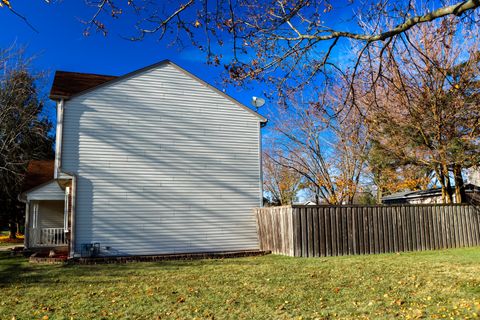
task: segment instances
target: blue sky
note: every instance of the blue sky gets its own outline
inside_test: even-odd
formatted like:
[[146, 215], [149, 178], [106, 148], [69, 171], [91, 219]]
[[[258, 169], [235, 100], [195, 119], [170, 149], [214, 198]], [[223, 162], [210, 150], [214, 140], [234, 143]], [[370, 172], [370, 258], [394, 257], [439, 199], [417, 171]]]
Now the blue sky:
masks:
[[[83, 36], [84, 26], [79, 20], [89, 18], [92, 14], [92, 9], [85, 6], [84, 1], [66, 1], [50, 5], [40, 0], [33, 1], [18, 1], [12, 2], [18, 12], [27, 17], [29, 22], [37, 29], [38, 33], [31, 29], [26, 23], [5, 9], [0, 9], [0, 21], [3, 30], [0, 34], [0, 47], [5, 48], [15, 44], [20, 47], [26, 46], [27, 56], [34, 56], [32, 67], [38, 70], [46, 71], [48, 75], [47, 83], [49, 91], [55, 70], [86, 72], [113, 75], [121, 75], [165, 59], [170, 59], [201, 78], [220, 89], [226, 89], [226, 93], [232, 96], [248, 106], [253, 95], [261, 95], [261, 90], [250, 90], [231, 86], [225, 87], [221, 80], [222, 67], [216, 67], [206, 64], [204, 55], [197, 49], [193, 47], [180, 48], [172, 46], [165, 42], [158, 42], [155, 37], [149, 37], [142, 41], [132, 42], [121, 37], [133, 34], [132, 20], [128, 18], [123, 18], [112, 23], [109, 27], [109, 34], [106, 38], [101, 34], [93, 32], [90, 36]], [[50, 115], [54, 118], [53, 103], [50, 103]], [[269, 112], [265, 109], [261, 114]]]
[[[224, 70], [223, 66], [217, 67], [205, 64], [205, 55], [196, 48], [191, 46], [182, 48], [178, 46], [171, 45], [166, 41], [158, 41], [156, 36], [147, 37], [142, 41], [134, 42], [121, 38], [134, 35], [134, 27], [135, 17], [131, 15], [125, 15], [114, 21], [107, 19], [101, 20], [108, 23], [109, 35], [106, 37], [99, 33], [92, 32], [90, 36], [83, 36], [85, 25], [80, 21], [91, 18], [95, 10], [86, 6], [83, 0], [60, 1], [49, 4], [42, 0], [32, 0], [30, 1], [12, 1], [15, 10], [27, 18], [30, 24], [36, 28], [38, 33], [31, 29], [25, 22], [4, 8], [0, 10], [0, 25], [3, 29], [0, 33], [0, 47], [5, 48], [15, 44], [20, 47], [26, 46], [28, 56], [35, 56], [32, 67], [37, 70], [46, 71], [48, 75], [47, 82], [46, 95], [51, 84], [55, 70], [73, 71], [113, 75], [121, 75], [165, 59], [170, 59], [194, 74], [220, 89], [248, 106], [253, 95], [262, 96], [263, 90], [270, 91], [265, 86], [259, 85], [241, 88], [232, 86], [225, 86], [221, 79], [221, 75]], [[352, 16], [352, 8], [335, 12], [334, 23], [338, 25]], [[275, 101], [271, 101], [259, 112], [271, 119], [275, 112]], [[50, 114], [54, 121], [53, 103], [50, 103]], [[223, 49], [224, 57], [231, 55]], [[339, 52], [336, 57], [341, 57], [343, 52]]]

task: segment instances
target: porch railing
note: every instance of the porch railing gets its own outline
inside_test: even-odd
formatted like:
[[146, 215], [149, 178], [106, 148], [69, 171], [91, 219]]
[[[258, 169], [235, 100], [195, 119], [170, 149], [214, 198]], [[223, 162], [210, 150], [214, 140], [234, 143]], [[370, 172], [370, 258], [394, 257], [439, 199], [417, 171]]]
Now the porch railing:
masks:
[[30, 230], [31, 242], [33, 246], [43, 246], [47, 247], [56, 246], [63, 246], [67, 245], [67, 237], [65, 233], [64, 228], [31, 228]]

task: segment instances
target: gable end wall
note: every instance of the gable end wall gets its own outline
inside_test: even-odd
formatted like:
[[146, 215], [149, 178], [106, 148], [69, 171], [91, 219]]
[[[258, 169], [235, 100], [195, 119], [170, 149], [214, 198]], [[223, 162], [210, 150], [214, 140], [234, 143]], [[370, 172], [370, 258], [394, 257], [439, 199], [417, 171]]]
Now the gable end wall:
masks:
[[255, 219], [251, 209], [261, 205], [259, 142], [260, 127], [258, 118], [170, 65], [166, 64], [75, 97], [65, 103], [62, 160], [62, 170], [77, 175], [75, 250], [79, 254], [81, 244], [99, 242], [102, 247], [111, 247], [103, 254], [118, 255], [130, 255], [258, 249]]

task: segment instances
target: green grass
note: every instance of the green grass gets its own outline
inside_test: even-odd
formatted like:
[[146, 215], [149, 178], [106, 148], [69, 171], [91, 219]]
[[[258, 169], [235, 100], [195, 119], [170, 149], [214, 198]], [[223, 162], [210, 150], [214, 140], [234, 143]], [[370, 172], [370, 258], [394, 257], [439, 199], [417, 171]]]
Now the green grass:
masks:
[[415, 253], [323, 258], [293, 258], [271, 255], [262, 257], [214, 260], [179, 261], [87, 266], [32, 265], [22, 258], [0, 255], [0, 319], [86, 319], [90, 318], [101, 319], [183, 319], [187, 318], [246, 319], [312, 319], [361, 318], [390, 319], [394, 317], [402, 318], [433, 318], [462, 319], [479, 317], [480, 311], [480, 248], [461, 249]]
[[11, 246], [18, 246], [22, 245], [24, 241], [23, 238], [23, 234], [22, 236], [18, 236], [18, 238], [14, 240], [9, 239], [9, 231], [0, 231], [0, 247]]

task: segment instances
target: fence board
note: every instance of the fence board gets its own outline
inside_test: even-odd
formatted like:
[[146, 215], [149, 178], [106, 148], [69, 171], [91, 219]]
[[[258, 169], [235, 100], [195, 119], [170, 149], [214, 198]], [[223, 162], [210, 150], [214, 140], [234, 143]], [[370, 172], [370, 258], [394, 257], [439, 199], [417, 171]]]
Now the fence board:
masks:
[[342, 237], [340, 238], [344, 241], [340, 241], [342, 242], [342, 254], [348, 254], [348, 236], [347, 219], [346, 214], [347, 216], [347, 209], [349, 208], [339, 208], [339, 212], [341, 221], [341, 231]]
[[480, 245], [480, 209], [475, 207], [469, 207], [468, 209], [472, 218], [472, 223], [474, 227], [472, 231], [473, 236], [474, 240], [474, 245]]
[[355, 227], [356, 229], [355, 218], [355, 211], [354, 211], [350, 208], [347, 212], [348, 219], [349, 241], [349, 254], [358, 254], [356, 246], [357, 244]]

